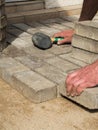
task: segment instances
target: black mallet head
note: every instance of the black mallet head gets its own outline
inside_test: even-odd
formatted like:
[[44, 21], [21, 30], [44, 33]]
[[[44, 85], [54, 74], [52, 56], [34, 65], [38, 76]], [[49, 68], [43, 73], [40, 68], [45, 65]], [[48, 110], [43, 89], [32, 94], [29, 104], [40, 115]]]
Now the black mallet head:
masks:
[[46, 49], [50, 49], [48, 48], [52, 47], [52, 42], [50, 37], [42, 33], [38, 32], [34, 34], [33, 35], [32, 40], [34, 45], [39, 48], [45, 50]]

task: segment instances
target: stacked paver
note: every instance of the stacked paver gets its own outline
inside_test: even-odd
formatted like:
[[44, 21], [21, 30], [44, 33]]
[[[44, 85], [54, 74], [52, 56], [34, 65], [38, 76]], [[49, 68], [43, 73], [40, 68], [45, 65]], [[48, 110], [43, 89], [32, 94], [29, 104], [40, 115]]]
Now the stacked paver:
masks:
[[[73, 49], [71, 57], [76, 59], [76, 60], [84, 62], [88, 64], [89, 64], [97, 60], [98, 60], [98, 23], [96, 22], [88, 21], [84, 21], [86, 22], [77, 22], [75, 26], [75, 34], [73, 38], [72, 43]], [[76, 97], [71, 97], [66, 95], [66, 89], [65, 85], [61, 85], [63, 86], [60, 89], [60, 93], [65, 96], [74, 101], [88, 108], [93, 109], [98, 109], [98, 99], [97, 97], [98, 93], [98, 89], [97, 87], [93, 88], [86, 89], [80, 96]]]
[[7, 43], [6, 44], [5, 38], [6, 40], [6, 30], [7, 20], [5, 14], [5, 0], [1, 0], [0, 3], [0, 51], [1, 51], [5, 48]]
[[[76, 23], [76, 28], [75, 26], [76, 34], [73, 38], [72, 44], [74, 48], [73, 49], [73, 57], [74, 57], [88, 63], [91, 63], [98, 59], [98, 22], [86, 21], [84, 22]], [[78, 56], [77, 54], [78, 52]]]

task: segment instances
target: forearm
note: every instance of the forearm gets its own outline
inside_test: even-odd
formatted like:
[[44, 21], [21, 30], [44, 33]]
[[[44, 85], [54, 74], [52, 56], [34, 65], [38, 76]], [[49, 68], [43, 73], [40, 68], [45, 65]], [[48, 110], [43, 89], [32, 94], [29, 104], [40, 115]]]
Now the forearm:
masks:
[[80, 21], [88, 20], [92, 20], [96, 13], [97, 13], [98, 9], [98, 0], [84, 0], [82, 9], [81, 14], [79, 20]]

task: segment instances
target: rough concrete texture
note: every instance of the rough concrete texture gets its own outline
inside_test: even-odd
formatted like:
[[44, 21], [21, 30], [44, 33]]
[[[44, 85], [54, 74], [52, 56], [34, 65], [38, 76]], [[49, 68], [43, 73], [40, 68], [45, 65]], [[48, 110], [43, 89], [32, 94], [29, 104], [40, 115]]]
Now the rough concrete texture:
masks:
[[75, 25], [75, 30], [76, 34], [89, 38], [96, 40], [98, 40], [98, 23], [93, 21], [86, 21], [82, 22], [77, 22]]
[[48, 52], [49, 51], [45, 50], [44, 51], [32, 46], [32, 47], [25, 48], [24, 50], [26, 54], [37, 59], [44, 60], [46, 59], [54, 56], [53, 54]]
[[98, 41], [90, 39], [91, 38], [86, 38], [78, 35], [74, 35], [72, 41], [72, 46], [85, 50], [96, 53], [98, 53]]
[[23, 37], [27, 37], [32, 36], [32, 35], [19, 29], [14, 27], [15, 26], [8, 26], [7, 31], [9, 33], [17, 37], [21, 37], [19, 38]]
[[59, 84], [63, 81], [65, 80], [65, 73], [53, 66], [48, 64], [43, 65], [42, 67], [35, 69], [36, 71], [44, 76], [50, 80], [57, 84]]
[[47, 63], [52, 65], [58, 69], [59, 69], [64, 73], [65, 71], [65, 73], [72, 70], [80, 68], [79, 67], [79, 66], [75, 64], [68, 61], [62, 59], [58, 57], [54, 57], [52, 58], [48, 58], [50, 59], [46, 60]]
[[98, 97], [97, 99], [98, 95], [98, 86], [97, 86], [94, 88], [89, 88], [84, 91], [80, 96], [72, 97], [67, 95], [66, 93], [66, 89], [65, 82], [63, 83], [59, 86], [59, 90], [61, 94], [62, 95], [68, 97], [66, 98], [73, 100], [71, 101], [75, 101], [75, 102], [80, 104], [86, 107], [86, 108], [93, 109], [97, 109], [98, 107]]
[[76, 60], [80, 60], [86, 63], [90, 64], [98, 59], [98, 54], [86, 51], [81, 49], [75, 48], [73, 48], [72, 55], [72, 57], [78, 59]]
[[28, 70], [30, 69], [26, 67], [22, 64], [16, 61], [12, 58], [7, 57], [9, 58], [4, 57], [6, 58], [1, 58], [0, 63], [0, 76], [6, 81], [10, 84], [13, 85], [13, 83], [12, 76], [16, 73]]
[[61, 58], [68, 61], [73, 63], [81, 67], [82, 67], [87, 65], [88, 64], [82, 61], [80, 60], [82, 59], [78, 60], [80, 59], [77, 60], [76, 58], [72, 57], [73, 53], [69, 53], [67, 54], [63, 54], [59, 56]]
[[0, 130], [98, 130], [98, 111], [88, 111], [85, 109], [81, 109], [81, 107], [75, 104], [64, 98], [59, 98], [38, 104], [35, 104], [31, 102], [25, 98], [19, 93], [2, 80], [0, 78]]
[[70, 53], [72, 50], [72, 46], [68, 45], [62, 46], [58, 46], [54, 44], [52, 48], [46, 51], [49, 51], [54, 54], [57, 55]]
[[0, 61], [0, 76], [7, 82], [11, 85], [17, 90], [25, 96], [31, 100], [35, 102], [42, 102], [53, 98], [57, 96], [57, 90], [56, 85], [51, 82], [38, 74], [32, 71], [30, 71], [30, 69], [26, 67], [22, 64], [18, 62], [12, 58], [2, 58]]
[[32, 71], [23, 71], [25, 72], [21, 72], [13, 75], [13, 80], [15, 88], [20, 92], [26, 97], [30, 100], [36, 103], [38, 103], [52, 99], [57, 97], [57, 89], [56, 85], [52, 82], [51, 82], [47, 79]]
[[33, 58], [29, 56], [18, 56], [20, 57], [15, 57], [15, 59], [23, 64], [29, 68], [33, 70], [35, 70], [37, 68], [41, 67], [45, 64], [42, 60], [38, 60], [35, 58]]
[[12, 42], [12, 39], [9, 39], [8, 42], [11, 42], [13, 46], [18, 47], [16, 48], [21, 49], [32, 46], [32, 43], [31, 43], [19, 38], [15, 38]]

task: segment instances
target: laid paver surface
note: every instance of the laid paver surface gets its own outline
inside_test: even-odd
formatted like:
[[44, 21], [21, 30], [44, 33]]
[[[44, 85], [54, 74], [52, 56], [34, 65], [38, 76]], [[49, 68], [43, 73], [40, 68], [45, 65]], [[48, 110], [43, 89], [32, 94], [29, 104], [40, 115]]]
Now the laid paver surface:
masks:
[[[34, 28], [26, 24], [22, 23], [21, 22], [20, 26], [12, 25], [13, 30], [8, 30], [9, 37], [8, 41], [10, 44], [3, 52], [0, 56], [0, 65], [3, 70], [1, 74], [9, 81], [15, 81], [15, 85], [10, 86], [4, 81], [0, 78], [0, 130], [61, 130], [98, 130], [98, 110], [89, 110], [77, 105], [65, 98], [61, 98], [52, 99], [49, 101], [37, 104], [34, 103], [24, 97], [23, 94], [18, 93], [14, 88], [17, 87], [18, 92], [19, 91], [24, 89], [24, 95], [28, 92], [32, 95], [30, 89], [26, 89], [26, 85], [38, 91], [39, 96], [43, 93], [42, 98], [36, 98], [36, 100], [40, 102], [40, 99], [45, 99], [46, 95], [44, 95], [43, 91], [49, 96], [51, 90], [52, 92], [52, 97], [58, 94], [59, 88], [59, 83], [65, 81], [66, 73], [70, 71], [70, 68], [63, 69], [65, 63], [65, 67], [71, 67], [72, 72], [72, 63], [74, 66], [73, 70], [88, 64], [71, 56], [74, 55], [71, 53], [72, 49], [71, 45], [65, 45], [61, 46], [53, 45], [53, 47], [48, 50], [44, 51], [38, 49], [32, 45], [31, 35], [37, 31], [40, 31], [36, 28], [36, 24]], [[68, 17], [69, 22], [63, 20], [63, 24], [71, 28], [73, 27], [73, 22], [75, 17]], [[52, 22], [60, 24], [62, 23], [62, 19], [57, 19], [55, 20], [53, 19], [45, 23], [48, 24]], [[92, 96], [97, 97], [97, 88], [95, 88], [93, 92], [91, 92]], [[42, 81], [45, 86], [45, 80], [47, 85], [42, 91]], [[24, 40], [24, 42], [18, 43], [18, 39]], [[18, 68], [17, 66], [15, 71], [14, 68], [18, 63]], [[50, 87], [49, 94], [47, 87]], [[53, 27], [55, 31], [58, 28]], [[57, 91], [54, 90], [56, 85]], [[34, 79], [31, 78], [35, 75]], [[8, 61], [8, 64], [4, 64]], [[22, 68], [21, 70], [21, 66], [25, 66]], [[18, 72], [20, 68], [21, 72]], [[40, 29], [44, 30], [43, 27]], [[5, 61], [4, 59], [9, 59]], [[7, 66], [6, 70], [4, 68]], [[27, 82], [25, 81], [29, 78]], [[37, 78], [40, 79], [41, 80], [37, 80]], [[93, 97], [89, 99], [94, 99]], [[9, 67], [13, 66], [13, 68]], [[12, 65], [11, 60], [13, 63]], [[37, 84], [34, 86], [32, 85]]]
[[[81, 67], [86, 65], [89, 63], [93, 62], [95, 55], [97, 59], [97, 54], [92, 53], [92, 56], [87, 57], [89, 54], [85, 51], [84, 55], [81, 58], [82, 50], [74, 48], [69, 44], [60, 46], [58, 46], [54, 44], [50, 49], [46, 50], [42, 50], [35, 47], [32, 42], [32, 35], [36, 32], [42, 32], [49, 35], [50, 36], [59, 31], [63, 30], [64, 29], [62, 28], [67, 29], [75, 27], [73, 22], [61, 19], [51, 19], [51, 20], [44, 22], [46, 21], [41, 21], [34, 23], [35, 22], [29, 23], [21, 23], [10, 25], [7, 30], [8, 34], [8, 43], [10, 43], [10, 45], [4, 50], [2, 54], [6, 56], [7, 62], [3, 62], [4, 60], [5, 61], [3, 57], [0, 62], [1, 77], [7, 82], [20, 92], [23, 95], [32, 101], [39, 103], [45, 101], [55, 98], [60, 95], [59, 94], [59, 88], [62, 83], [65, 82], [66, 76], [68, 72], [73, 71], [80, 68]], [[6, 66], [8, 63], [8, 67], [6, 70], [2, 65], [2, 61]], [[78, 98], [80, 104], [85, 105], [83, 106], [88, 107], [86, 104], [81, 103], [81, 100]], [[18, 64], [18, 67], [15, 67], [13, 61], [17, 64]], [[93, 106], [96, 106], [96, 102], [94, 102]], [[98, 108], [96, 107], [90, 107], [90, 109], [94, 108]], [[87, 95], [84, 95], [84, 99], [83, 100], [85, 99]], [[10, 59], [12, 61], [12, 65], [10, 61]], [[85, 56], [86, 54], [86, 59], [84, 58]], [[23, 69], [20, 68], [23, 66]], [[92, 97], [92, 99], [96, 99], [94, 98]], [[96, 95], [97, 97], [97, 92]], [[80, 97], [82, 100], [81, 96]]]

